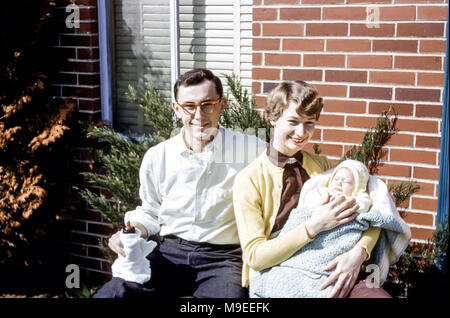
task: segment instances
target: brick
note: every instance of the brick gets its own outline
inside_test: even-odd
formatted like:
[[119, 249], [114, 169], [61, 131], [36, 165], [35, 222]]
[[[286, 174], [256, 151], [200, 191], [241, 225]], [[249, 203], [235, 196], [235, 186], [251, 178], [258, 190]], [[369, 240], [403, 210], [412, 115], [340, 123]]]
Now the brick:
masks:
[[422, 136], [416, 136], [416, 147], [432, 148], [436, 149], [440, 149], [441, 139], [440, 137]]
[[265, 0], [264, 3], [266, 5], [270, 5], [287, 4], [299, 4], [299, 1], [301, 0]]
[[370, 40], [362, 39], [328, 39], [326, 42], [326, 51], [328, 52], [332, 51], [349, 52], [369, 52], [371, 49], [371, 44]]
[[336, 85], [318, 84], [314, 84], [314, 85], [318, 90], [320, 95], [324, 97], [326, 96], [331, 97], [346, 97], [347, 93], [347, 86], [343, 85]]
[[81, 59], [79, 60], [86, 59], [99, 59], [99, 49], [97, 48], [78, 48], [76, 49], [77, 55], [77, 59]]
[[442, 118], [442, 105], [435, 105], [417, 104], [416, 107], [416, 117], [425, 117], [438, 118]]
[[113, 227], [109, 224], [105, 224], [89, 223], [88, 226], [88, 231], [89, 233], [93, 233], [105, 235], [109, 235], [108, 236], [116, 232], [116, 230], [112, 228]]
[[56, 80], [55, 78], [55, 83], [51, 83], [54, 84], [72, 84], [76, 85], [78, 83], [77, 80], [77, 76], [76, 74], [62, 73], [58, 73], [57, 76]]
[[322, 70], [312, 69], [313, 70], [303, 69], [284, 69], [283, 72], [283, 80], [293, 80], [314, 81], [321, 81], [322, 79]]
[[261, 92], [261, 83], [259, 82], [252, 82], [252, 94], [260, 94]]
[[387, 143], [386, 146], [394, 146], [413, 147], [414, 137], [415, 136], [407, 134], [403, 134], [395, 133], [397, 134], [393, 134]]
[[369, 83], [382, 84], [396, 84], [411, 85], [415, 85], [415, 73], [411, 72], [399, 72], [371, 71], [369, 74]]
[[383, 163], [378, 166], [378, 173], [376, 174], [387, 176], [401, 177], [410, 178], [411, 176], [411, 170], [410, 166], [402, 165], [395, 165], [387, 163]]
[[283, 50], [286, 51], [292, 50], [297, 51], [323, 51], [324, 49], [324, 45], [325, 41], [321, 39], [283, 39], [282, 42]]
[[253, 17], [253, 21], [257, 21], [274, 20], [277, 18], [277, 10], [273, 8], [253, 8], [252, 17]]
[[388, 3], [388, 4], [392, 3], [392, 0], [347, 0], [346, 4], [360, 4], [358, 3], [367, 4], [375, 4]]
[[411, 205], [412, 209], [424, 210], [429, 211], [437, 211], [437, 199], [420, 198], [416, 197], [412, 197], [411, 200]]
[[72, 261], [73, 263], [78, 265], [78, 266], [87, 268], [99, 270], [101, 267], [101, 261], [94, 259], [82, 257], [74, 256], [72, 256]]
[[287, 54], [269, 53], [265, 53], [265, 65], [268, 66], [300, 66], [301, 64], [301, 55], [297, 54]]
[[423, 132], [426, 133], [437, 133], [438, 131], [438, 123], [437, 121], [427, 120], [419, 120], [400, 118], [397, 122], [397, 128], [401, 131]]
[[370, 102], [369, 105], [369, 113], [372, 114], [379, 114], [383, 112], [383, 111], [387, 111], [391, 108], [397, 114], [403, 116], [412, 116], [413, 114], [413, 104], [401, 103], [394, 103], [374, 102]]
[[262, 0], [253, 0], [253, 5], [261, 5], [262, 4]]
[[252, 78], [256, 80], [279, 80], [280, 78], [280, 71], [279, 69], [259, 68], [253, 68], [252, 71], [253, 75]]
[[364, 87], [352, 86], [354, 87], [350, 87], [350, 97], [353, 98], [362, 98], [379, 99], [383, 99], [388, 100], [392, 99], [392, 90], [391, 88], [379, 87]]
[[303, 66], [306, 67], [345, 67], [345, 55], [323, 54], [304, 54]]
[[366, 83], [367, 81], [367, 72], [365, 71], [352, 71], [344, 70], [346, 71], [336, 70], [327, 70], [325, 76], [325, 80], [328, 82], [335, 82]]
[[324, 111], [327, 112], [335, 112], [350, 113], [354, 113], [361, 114], [366, 112], [366, 102], [364, 101], [345, 100], [341, 100], [325, 99], [324, 104]]
[[264, 36], [303, 36], [304, 30], [304, 24], [300, 23], [264, 23], [262, 26], [262, 32]]
[[402, 52], [417, 53], [418, 47], [418, 41], [416, 40], [373, 40], [373, 51], [376, 52]]
[[80, 8], [80, 20], [97, 20], [98, 15], [96, 6], [91, 8]]
[[255, 96], [255, 100], [258, 108], [263, 108], [266, 102], [266, 96]]
[[444, 33], [444, 23], [397, 23], [397, 36], [400, 37], [404, 36], [406, 37], [410, 36], [415, 37], [442, 37]]
[[412, 235], [412, 239], [429, 240], [432, 238], [435, 231], [435, 230], [424, 228], [417, 228], [412, 226], [410, 227]]
[[379, 24], [379, 27], [368, 27], [368, 24], [356, 24], [356, 23], [350, 25], [350, 36], [381, 37], [391, 37], [394, 35], [395, 29], [395, 25], [393, 24]]
[[100, 85], [100, 75], [98, 74], [79, 74], [78, 76], [78, 80], [80, 85]]
[[98, 245], [99, 243], [100, 237], [92, 235], [79, 233], [72, 233], [72, 241], [75, 242], [83, 244], [94, 245]]
[[329, 156], [334, 156], [341, 157], [343, 154], [343, 149], [342, 145], [328, 144], [321, 144], [320, 147], [322, 151], [321, 150], [321, 154]]
[[[414, 181], [420, 186], [420, 190], [416, 193], [420, 195], [434, 196], [435, 192], [435, 184], [433, 183], [422, 182]], [[427, 177], [424, 179], [428, 179]], [[416, 178], [415, 176], [414, 178]]]
[[411, 4], [420, 3], [441, 3], [444, 1], [440, 0], [394, 0], [394, 3], [413, 3]]
[[320, 20], [321, 18], [321, 9], [319, 8], [280, 8], [280, 20], [296, 20], [300, 21], [311, 20]]
[[423, 89], [417, 88], [419, 89], [413, 88], [396, 88], [395, 93], [395, 99], [399, 101], [419, 101], [440, 102], [440, 89]]
[[344, 23], [307, 23], [306, 26], [306, 30], [305, 32], [306, 36], [347, 36], [348, 34], [348, 24]]
[[444, 40], [420, 40], [419, 52], [424, 53], [444, 53], [445, 55], [446, 47], [446, 41]]
[[100, 99], [96, 100], [87, 100], [81, 99], [77, 102], [79, 103], [78, 108], [80, 110], [84, 110], [97, 111], [101, 110], [101, 104]]
[[390, 161], [396, 161], [412, 163], [412, 162], [419, 163], [432, 164], [436, 164], [436, 152], [428, 151], [411, 150], [403, 149], [390, 149]]
[[252, 56], [252, 65], [262, 65], [262, 53], [253, 53]]
[[100, 97], [100, 88], [98, 87], [63, 87], [62, 94], [64, 96], [74, 96], [78, 97], [91, 98]]
[[323, 20], [366, 20], [366, 7], [324, 7], [322, 17]]
[[255, 36], [260, 36], [261, 34], [261, 24], [257, 23], [252, 23], [252, 35]]
[[320, 117], [318, 122], [317, 125], [324, 126], [329, 126], [342, 127], [344, 124], [344, 116], [322, 114]]
[[376, 121], [377, 121], [375, 117], [369, 117], [365, 116], [361, 117], [353, 116], [347, 116], [346, 121], [346, 127], [359, 128], [364, 128], [366, 129], [371, 128], [376, 126]]
[[348, 67], [353, 68], [364, 68], [385, 69], [392, 69], [392, 63], [393, 59], [392, 56], [384, 55], [349, 55], [347, 59], [348, 61]]
[[432, 214], [420, 213], [407, 212], [404, 217], [404, 221], [405, 221], [409, 224], [413, 224], [431, 226], [433, 225], [433, 216]]
[[81, 22], [79, 23], [79, 27], [75, 28], [74, 29], [75, 33], [78, 34], [87, 34], [98, 33], [98, 24], [95, 20], [95, 22]]
[[386, 6], [388, 7], [383, 7], [379, 8], [380, 18], [381, 21], [402, 21], [400, 20], [414, 21], [416, 18], [416, 7], [414, 6]]
[[422, 179], [435, 180], [439, 180], [439, 169], [437, 168], [413, 167], [413, 178]]
[[417, 20], [439, 21], [447, 21], [448, 8], [448, 4], [447, 6], [418, 6], [417, 11], [418, 9], [418, 15]]
[[256, 38], [251, 42], [253, 43], [252, 46], [254, 51], [263, 50], [279, 50], [280, 48], [280, 40], [278, 39], [262, 39]]
[[351, 131], [332, 129], [324, 129], [323, 132], [323, 139], [328, 141], [343, 142], [355, 143], [360, 144], [363, 138], [365, 132]]
[[444, 73], [418, 73], [418, 86], [434, 86], [443, 87], [444, 85]]
[[99, 72], [100, 66], [99, 67], [99, 62], [95, 62], [87, 61], [89, 62], [79, 61], [70, 61], [72, 62], [67, 62], [62, 69], [62, 71], [78, 72], [89, 73], [95, 73]]
[[441, 57], [437, 56], [395, 56], [394, 66], [395, 68], [406, 69], [411, 69], [432, 70], [441, 70], [442, 65], [442, 61]]
[[334, 4], [344, 4], [345, 2], [345, 0], [301, 0], [302, 5], [308, 4], [313, 5]]
[[98, 36], [96, 35], [77, 35], [67, 34], [64, 34], [60, 35], [60, 40], [61, 46], [85, 46], [89, 47], [90, 46], [98, 46]]

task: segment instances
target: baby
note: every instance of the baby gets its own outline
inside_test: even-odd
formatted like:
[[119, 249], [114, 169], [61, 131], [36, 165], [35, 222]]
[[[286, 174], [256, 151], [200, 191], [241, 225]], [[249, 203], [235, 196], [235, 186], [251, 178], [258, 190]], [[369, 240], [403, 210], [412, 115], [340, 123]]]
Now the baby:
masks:
[[[377, 243], [382, 246], [374, 251], [380, 254], [374, 260], [386, 267], [383, 254], [387, 244], [391, 244], [389, 236], [395, 241], [396, 234], [409, 232], [405, 223], [394, 213], [382, 213], [375, 209], [370, 209], [372, 201], [368, 193], [369, 174], [367, 168], [361, 162], [354, 160], [344, 160], [331, 173], [327, 172], [313, 177], [304, 184], [297, 208], [292, 210], [288, 219], [282, 230], [272, 236], [283, 235], [309, 219], [314, 211], [313, 207], [327, 203], [334, 196], [339, 194], [354, 197], [359, 207], [357, 218], [347, 223], [330, 230], [319, 233], [311, 242], [304, 246], [288, 259], [278, 265], [254, 274], [250, 278], [249, 290], [251, 297], [278, 298], [310, 298], [327, 297], [334, 285], [330, 285], [324, 290], [319, 289], [331, 273], [322, 269], [336, 257], [349, 250], [357, 243], [363, 233], [369, 226], [382, 228], [388, 231], [388, 241], [383, 237]], [[385, 188], [377, 190], [382, 194], [384, 200], [391, 200]], [[375, 177], [371, 177], [375, 186], [379, 181]], [[382, 275], [387, 275], [387, 271], [383, 269]]]
[[345, 160], [338, 165], [334, 170], [327, 185], [322, 187], [318, 187], [315, 191], [311, 191], [305, 199], [307, 206], [312, 207], [322, 205], [328, 203], [333, 196], [340, 195], [350, 196], [354, 198], [359, 207], [357, 213], [363, 213], [368, 211], [371, 205], [371, 200], [367, 190], [367, 185], [369, 177], [369, 173], [365, 165], [359, 161], [353, 160]]

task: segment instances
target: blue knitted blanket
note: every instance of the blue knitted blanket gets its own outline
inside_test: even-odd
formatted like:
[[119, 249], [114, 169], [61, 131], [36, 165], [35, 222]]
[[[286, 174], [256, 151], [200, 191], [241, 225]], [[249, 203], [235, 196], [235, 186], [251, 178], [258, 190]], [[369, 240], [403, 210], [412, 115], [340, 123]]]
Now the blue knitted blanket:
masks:
[[[364, 232], [369, 226], [382, 228], [377, 244], [372, 252], [375, 256], [374, 261], [378, 267], [380, 275], [379, 279], [380, 285], [385, 281], [390, 264], [396, 262], [407, 246], [411, 236], [409, 228], [399, 215], [391, 199], [386, 185], [376, 178], [371, 176], [369, 180], [369, 193], [373, 203], [372, 207], [368, 212], [359, 214], [355, 220], [327, 231], [322, 232], [288, 259], [278, 265], [260, 272], [250, 278], [250, 296], [268, 298], [313, 298], [326, 297], [331, 292], [333, 284], [321, 291], [319, 289], [331, 273], [323, 270], [326, 265], [336, 257], [350, 250], [359, 240]], [[304, 198], [307, 192], [325, 180], [324, 175], [320, 175], [307, 181], [304, 185], [298, 207], [292, 211], [285, 225], [278, 235], [283, 235], [306, 221], [311, 216], [313, 209], [305, 206]]]

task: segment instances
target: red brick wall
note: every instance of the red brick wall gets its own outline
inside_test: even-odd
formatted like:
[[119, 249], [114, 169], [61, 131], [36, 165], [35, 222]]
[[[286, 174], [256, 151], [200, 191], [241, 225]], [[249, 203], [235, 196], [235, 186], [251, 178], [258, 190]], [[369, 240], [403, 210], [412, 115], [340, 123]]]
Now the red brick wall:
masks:
[[[65, 26], [65, 20], [73, 11], [66, 12], [67, 5], [76, 4], [80, 13], [79, 27], [71, 28], [65, 27], [58, 37], [58, 41], [55, 45], [69, 54], [69, 58], [66, 68], [61, 70], [59, 81], [54, 86], [55, 98], [71, 98], [75, 100], [77, 106], [75, 116], [80, 123], [96, 122], [101, 119], [100, 80], [100, 69], [97, 0], [57, 0], [58, 17]], [[85, 202], [81, 202], [65, 221], [65, 227], [61, 236], [61, 253], [65, 263], [78, 265], [82, 273], [82, 283], [89, 285], [97, 281], [103, 281], [106, 273], [110, 272], [109, 263], [105, 261], [98, 247], [99, 239], [109, 236], [111, 231], [109, 225], [103, 218], [100, 212], [90, 209]], [[79, 172], [89, 170], [94, 163], [89, 151], [93, 144], [92, 140], [86, 139], [84, 132], [75, 128], [70, 133], [73, 146], [73, 179], [68, 182], [67, 186], [72, 198], [78, 196], [72, 186], [85, 186]]]
[[[253, 91], [259, 107], [263, 107], [267, 92], [282, 80], [304, 80], [316, 86], [326, 102], [312, 142], [322, 144], [322, 153], [334, 158], [342, 156], [349, 145], [360, 143], [367, 128], [374, 126], [378, 114], [392, 106], [398, 113], [398, 132], [389, 143], [380, 175], [388, 184], [413, 179], [423, 188], [405, 204], [407, 221], [412, 229], [413, 239], [421, 241], [430, 238], [435, 228], [438, 187], [438, 178], [444, 71], [448, 1], [392, 0], [361, 1], [357, 0], [253, 0]], [[367, 24], [368, 17], [373, 17], [372, 24]]]

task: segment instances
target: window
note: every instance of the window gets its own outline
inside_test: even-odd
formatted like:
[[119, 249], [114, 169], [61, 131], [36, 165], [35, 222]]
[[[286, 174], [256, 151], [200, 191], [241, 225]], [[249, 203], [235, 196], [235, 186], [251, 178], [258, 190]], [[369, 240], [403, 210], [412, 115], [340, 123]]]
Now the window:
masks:
[[[147, 130], [143, 114], [135, 105], [128, 102], [125, 95], [129, 84], [142, 89], [146, 82], [152, 83], [169, 102], [171, 94], [170, 35], [170, 6], [168, 0], [114, 0], [113, 12], [114, 47], [113, 51], [114, 77], [113, 84], [115, 111], [114, 125], [117, 130], [122, 132], [141, 133]], [[251, 91], [252, 37], [252, 0], [179, 0], [180, 54], [180, 74], [192, 68], [208, 68], [221, 78], [226, 89], [224, 74], [234, 73], [240, 77], [244, 87]]]

